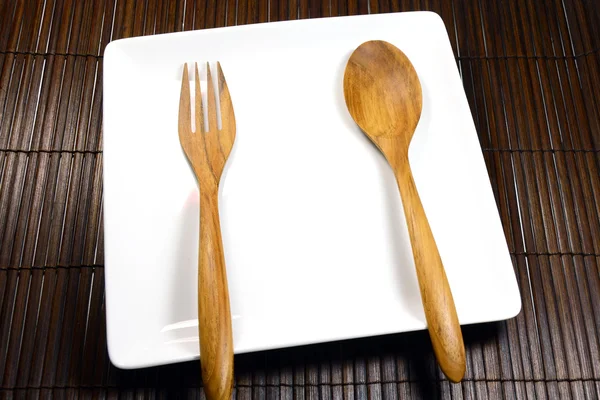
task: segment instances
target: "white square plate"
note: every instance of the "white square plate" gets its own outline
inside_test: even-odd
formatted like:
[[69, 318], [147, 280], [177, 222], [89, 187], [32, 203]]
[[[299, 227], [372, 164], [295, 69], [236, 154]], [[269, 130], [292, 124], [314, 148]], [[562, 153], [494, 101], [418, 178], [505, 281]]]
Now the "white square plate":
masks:
[[352, 338], [425, 329], [425, 321], [401, 201], [391, 169], [352, 120], [345, 107], [342, 88], [343, 70], [352, 51], [365, 40], [385, 39], [403, 50], [414, 64], [423, 86], [424, 110], [409, 152], [416, 182], [450, 281], [461, 324], [467, 324], [511, 318], [520, 311], [519, 291], [478, 139], [444, 24], [434, 12], [408, 13], [293, 21], [125, 39], [109, 43], [104, 56], [104, 163], [105, 263], [108, 343], [112, 363], [124, 369], [198, 359], [197, 312], [198, 193], [196, 180], [180, 146], [177, 129], [179, 99], [183, 62], [221, 62], [233, 101], [237, 123], [237, 138], [220, 186], [220, 215], [230, 291], [236, 353]]

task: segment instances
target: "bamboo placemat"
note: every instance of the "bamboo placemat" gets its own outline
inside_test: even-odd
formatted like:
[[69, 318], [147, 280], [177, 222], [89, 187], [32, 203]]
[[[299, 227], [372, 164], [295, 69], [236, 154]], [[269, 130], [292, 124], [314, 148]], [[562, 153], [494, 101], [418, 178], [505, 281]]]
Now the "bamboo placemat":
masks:
[[468, 359], [467, 375], [461, 384], [449, 384], [436, 367], [425, 331], [236, 356], [236, 399], [335, 399], [368, 398], [401, 399], [434, 398], [595, 399], [600, 397], [600, 72], [600, 7], [592, 0], [505, 1], [383, 0], [270, 1], [266, 0], [95, 0], [2, 0], [0, 4], [0, 398], [119, 398], [203, 398], [198, 362], [132, 371], [117, 370], [107, 359], [105, 329], [102, 208], [102, 54], [108, 42], [117, 38], [213, 27], [301, 18], [432, 9], [445, 20], [475, 121], [522, 294], [523, 309], [519, 316], [506, 322], [464, 327]]

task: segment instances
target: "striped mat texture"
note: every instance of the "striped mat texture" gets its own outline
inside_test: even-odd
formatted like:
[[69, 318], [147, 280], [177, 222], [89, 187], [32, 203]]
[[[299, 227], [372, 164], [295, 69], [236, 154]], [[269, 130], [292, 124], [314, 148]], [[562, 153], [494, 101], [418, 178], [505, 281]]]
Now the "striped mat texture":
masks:
[[436, 11], [445, 21], [473, 115], [522, 294], [523, 310], [514, 320], [464, 327], [468, 365], [464, 382], [451, 385], [437, 369], [426, 331], [242, 355], [236, 357], [235, 399], [599, 399], [600, 389], [600, 4], [592, 0], [220, 0], [0, 0], [0, 399], [91, 398], [204, 398], [198, 362], [130, 371], [117, 370], [108, 360], [105, 333], [102, 196], [102, 76], [104, 47], [112, 40], [126, 37], [281, 20], [418, 10]]

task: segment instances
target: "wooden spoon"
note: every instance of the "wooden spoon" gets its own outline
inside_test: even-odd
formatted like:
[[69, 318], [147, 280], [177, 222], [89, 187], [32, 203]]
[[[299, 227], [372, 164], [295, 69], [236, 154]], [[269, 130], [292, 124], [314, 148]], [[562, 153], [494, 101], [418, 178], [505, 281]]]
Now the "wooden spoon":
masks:
[[420, 82], [413, 66], [404, 53], [389, 43], [382, 41], [370, 41], [362, 44], [352, 54], [345, 69], [344, 82], [344, 94], [347, 107], [353, 119], [384, 155], [394, 172], [403, 202], [424, 309], [433, 348], [441, 369], [451, 381], [458, 382], [463, 378], [466, 364], [463, 338], [450, 288], [436, 244], [414, 182], [408, 159], [408, 148], [421, 115], [422, 105], [422, 92]]

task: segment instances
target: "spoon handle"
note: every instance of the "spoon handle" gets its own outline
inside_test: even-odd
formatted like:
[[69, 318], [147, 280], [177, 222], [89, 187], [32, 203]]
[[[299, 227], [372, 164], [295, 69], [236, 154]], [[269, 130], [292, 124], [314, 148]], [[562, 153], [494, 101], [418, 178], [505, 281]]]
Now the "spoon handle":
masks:
[[408, 161], [404, 165], [394, 170], [401, 195], [409, 233], [424, 310], [435, 355], [442, 370], [451, 381], [458, 382], [463, 378], [466, 366], [464, 343], [451, 291], [439, 253], [416, 187]]

